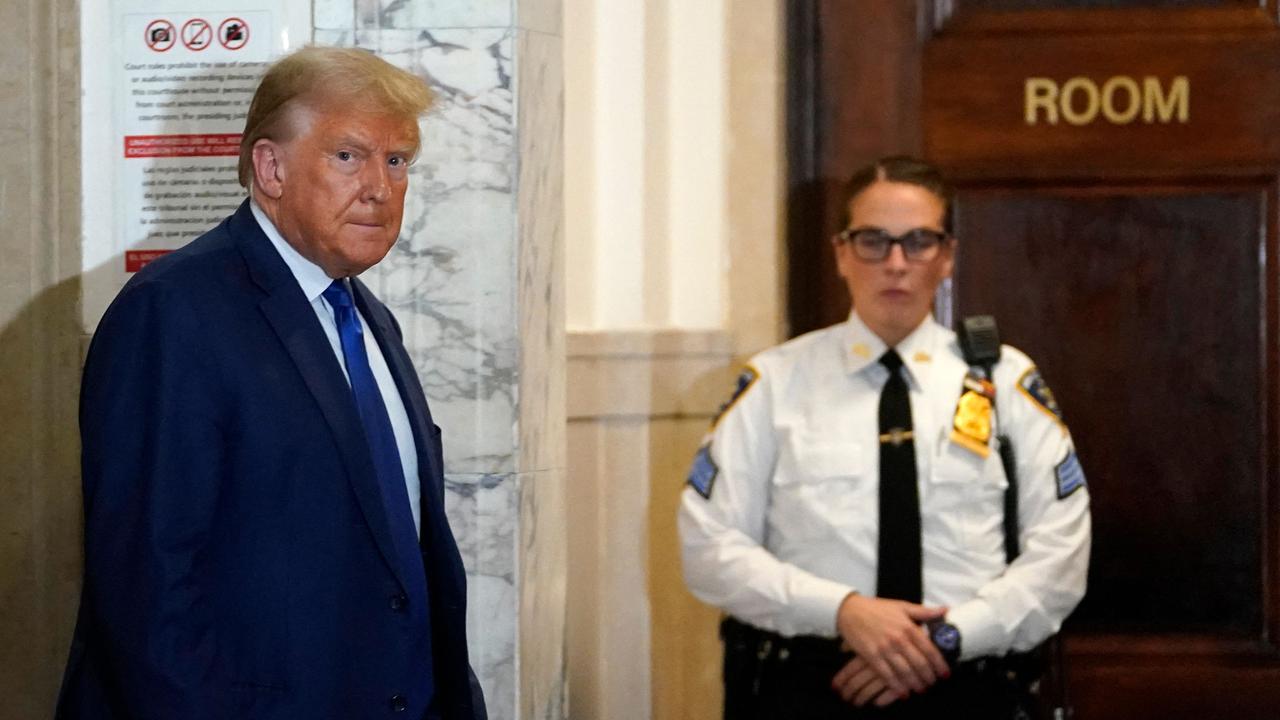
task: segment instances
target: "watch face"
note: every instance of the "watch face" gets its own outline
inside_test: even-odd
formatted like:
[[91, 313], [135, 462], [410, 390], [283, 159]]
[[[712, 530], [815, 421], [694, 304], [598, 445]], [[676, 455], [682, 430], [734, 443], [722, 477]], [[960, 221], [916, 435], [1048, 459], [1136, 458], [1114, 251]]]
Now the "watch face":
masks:
[[936, 645], [941, 649], [945, 651], [952, 651], [957, 650], [960, 638], [958, 630], [953, 626], [949, 624], [940, 624], [934, 628], [933, 635], [933, 639]]

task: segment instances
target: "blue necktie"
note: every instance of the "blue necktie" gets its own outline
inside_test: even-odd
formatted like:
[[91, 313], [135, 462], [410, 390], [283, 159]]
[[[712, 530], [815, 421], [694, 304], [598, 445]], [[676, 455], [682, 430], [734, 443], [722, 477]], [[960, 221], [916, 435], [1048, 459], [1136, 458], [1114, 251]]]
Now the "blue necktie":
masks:
[[[424, 567], [409, 501], [402, 463], [385, 403], [372, 371], [365, 346], [362, 329], [350, 291], [343, 280], [335, 280], [322, 294], [334, 311], [343, 355], [353, 395], [364, 430], [376, 473], [386, 514], [390, 523], [398, 562], [406, 582], [406, 596], [391, 599], [392, 609], [409, 611], [423, 641], [428, 644], [430, 635], [427, 587]], [[426, 700], [430, 700], [430, 649], [426, 653], [428, 687]]]

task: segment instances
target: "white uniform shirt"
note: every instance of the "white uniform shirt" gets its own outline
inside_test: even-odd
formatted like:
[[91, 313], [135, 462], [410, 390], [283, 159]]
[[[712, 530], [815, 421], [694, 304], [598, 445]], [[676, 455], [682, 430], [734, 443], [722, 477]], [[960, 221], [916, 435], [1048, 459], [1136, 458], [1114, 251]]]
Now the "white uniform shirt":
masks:
[[[404, 403], [379, 346], [358, 306], [356, 312], [370, 365], [389, 417], [400, 458], [415, 528], [421, 538], [420, 482], [418, 474], [418, 460], [410, 423]], [[350, 384], [334, 311], [323, 297], [323, 292], [333, 283], [323, 269], [303, 256], [285, 240], [257, 203], [251, 200], [250, 208], [255, 219], [291, 271], [315, 313], [343, 372]]]
[[[878, 404], [888, 371], [877, 361], [887, 347], [854, 313], [846, 323], [810, 333], [759, 354], [749, 365], [757, 378], [723, 411], [708, 438], [710, 459], [717, 468], [706, 498], [692, 485], [684, 490], [678, 519], [686, 581], [695, 595], [746, 622], [787, 636], [805, 634], [836, 637], [836, 611], [849, 591], [875, 595], [878, 536], [879, 441]], [[962, 659], [1029, 650], [1052, 634], [1084, 595], [1090, 543], [1089, 499], [1066, 426], [1018, 383], [1039, 377], [1028, 357], [1007, 345], [995, 370], [996, 407], [990, 454], [985, 459], [949, 439], [957, 403], [968, 370], [954, 333], [928, 318], [897, 346], [910, 390], [921, 516], [924, 605], [949, 606], [948, 620], [960, 630]], [[1003, 526], [1005, 479], [994, 435], [1005, 432], [1016, 450], [1021, 556], [1006, 567]]]

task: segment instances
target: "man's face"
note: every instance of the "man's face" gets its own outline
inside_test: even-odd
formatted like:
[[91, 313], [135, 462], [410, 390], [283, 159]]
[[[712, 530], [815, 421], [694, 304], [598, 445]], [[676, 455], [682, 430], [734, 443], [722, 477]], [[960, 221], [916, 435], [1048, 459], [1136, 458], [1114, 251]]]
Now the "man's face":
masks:
[[[835, 249], [838, 269], [848, 288], [856, 311], [868, 327], [890, 346], [894, 346], [914, 330], [930, 312], [934, 294], [940, 282], [951, 274], [953, 262], [953, 247], [950, 241], [944, 243], [935, 257], [925, 262], [907, 261], [900, 244], [892, 244], [888, 257], [878, 262], [859, 259], [850, 243], [836, 240]], [[910, 184], [877, 180], [850, 201], [850, 228], [879, 228], [896, 237], [919, 227], [942, 232], [945, 209], [942, 200], [925, 188]]]
[[417, 141], [416, 124], [403, 118], [338, 109], [300, 111], [299, 127], [291, 139], [278, 143], [278, 193], [273, 221], [287, 241], [304, 256], [324, 269], [331, 278], [357, 275], [380, 261], [397, 240], [401, 226], [409, 166]]

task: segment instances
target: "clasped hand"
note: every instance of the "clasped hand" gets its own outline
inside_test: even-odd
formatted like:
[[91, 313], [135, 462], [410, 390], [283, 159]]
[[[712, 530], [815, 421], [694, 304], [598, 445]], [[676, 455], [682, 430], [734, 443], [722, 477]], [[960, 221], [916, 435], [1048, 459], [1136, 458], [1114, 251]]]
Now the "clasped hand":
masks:
[[837, 628], [845, 647], [856, 654], [833, 678], [832, 687], [844, 700], [858, 706], [873, 702], [878, 706], [885, 706], [908, 696], [909, 692], [922, 693], [940, 679], [950, 675], [947, 663], [931, 640], [922, 624], [945, 616], [947, 608], [929, 607], [903, 601], [869, 597], [851, 593], [842, 602], [837, 615]]

